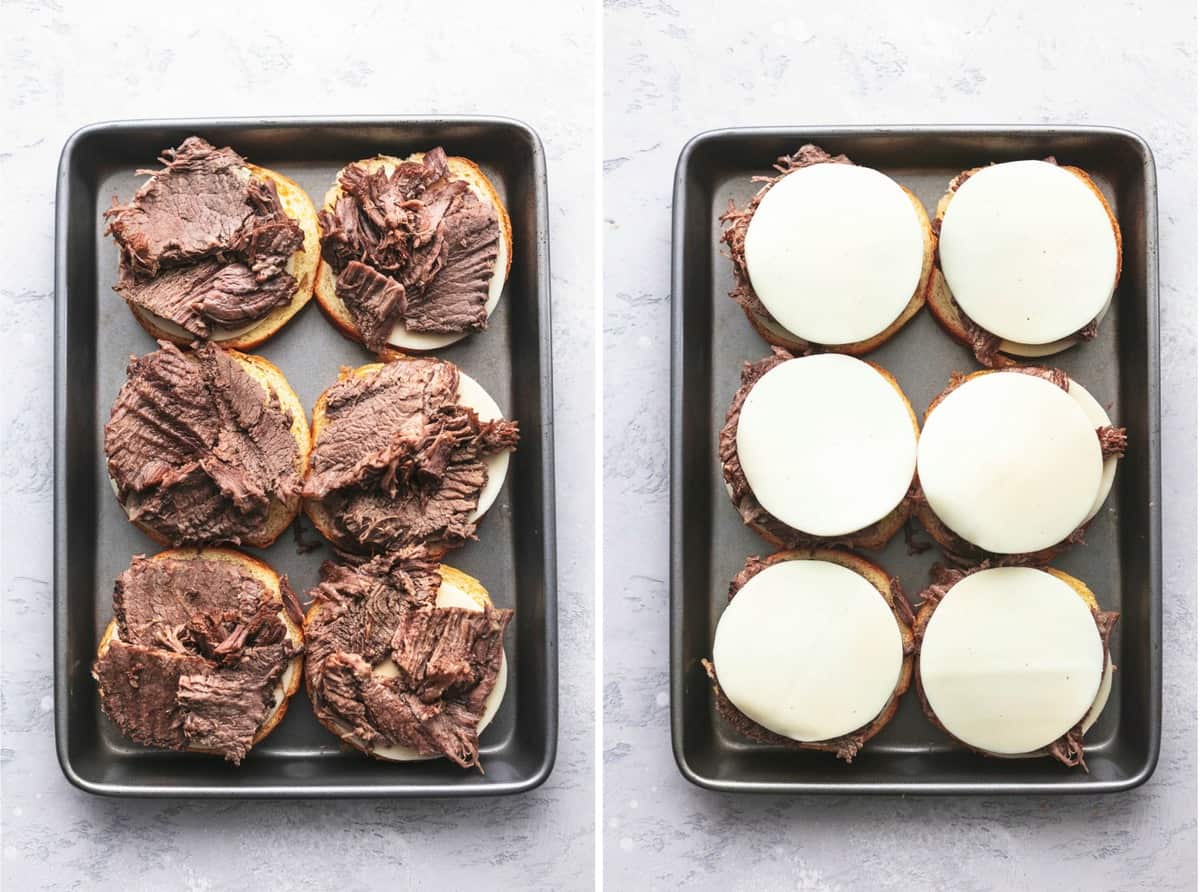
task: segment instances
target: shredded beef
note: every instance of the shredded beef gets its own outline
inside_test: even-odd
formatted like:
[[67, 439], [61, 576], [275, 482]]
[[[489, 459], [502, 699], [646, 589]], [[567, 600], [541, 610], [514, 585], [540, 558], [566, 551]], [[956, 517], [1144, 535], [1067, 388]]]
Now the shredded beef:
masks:
[[853, 164], [846, 155], [831, 155], [815, 145], [806, 144], [793, 154], [780, 156], [773, 166], [779, 173], [774, 176], [754, 176], [752, 182], [764, 183], [745, 209], [738, 208], [731, 200], [728, 209], [720, 218], [723, 228], [721, 240], [729, 249], [729, 254], [734, 266], [734, 288], [728, 295], [749, 314], [770, 319], [771, 315], [753, 290], [745, 257], [745, 240], [750, 221], [762, 200], [770, 189], [785, 176], [797, 170], [823, 163]]
[[332, 518], [340, 546], [357, 550], [381, 550], [422, 543], [443, 549], [460, 545], [474, 536], [476, 522], [471, 519], [487, 477], [484, 456], [516, 447], [519, 432], [515, 422], [504, 420], [481, 422], [471, 409], [458, 405], [459, 373], [454, 365], [434, 358], [395, 361], [366, 376], [347, 376], [325, 391], [325, 423], [313, 447], [310, 474], [304, 484], [304, 497], [322, 501]]
[[105, 431], [106, 466], [128, 515], [177, 544], [237, 543], [263, 527], [274, 501], [286, 502], [297, 497], [302, 483], [297, 469], [298, 447], [290, 431], [292, 420], [279, 401], [222, 349], [206, 342], [186, 351], [162, 341], [159, 350], [131, 361]]
[[[845, 735], [819, 742], [801, 742], [783, 736], [769, 730], [742, 713], [728, 698], [721, 687], [713, 663], [705, 658], [701, 663], [712, 685], [718, 714], [741, 736], [758, 743], [800, 749], [819, 749], [833, 752], [846, 763], [851, 763], [868, 740], [881, 730], [884, 725], [875, 726], [881, 716], [890, 716], [898, 698], [907, 690], [908, 683], [905, 677], [874, 720]], [[729, 585], [729, 601], [755, 576], [771, 565], [787, 558], [761, 558], [751, 555]], [[911, 605], [907, 599], [897, 578], [891, 577], [890, 582], [891, 608], [901, 626], [911, 627], [914, 618]], [[906, 660], [913, 652], [912, 642], [905, 642], [904, 653]]]
[[164, 169], [140, 172], [151, 176], [128, 205], [115, 205], [106, 212], [107, 232], [113, 235], [120, 249], [119, 279], [115, 289], [124, 299], [178, 325], [199, 338], [211, 335], [213, 326], [232, 327], [264, 318], [273, 308], [289, 302], [295, 290], [295, 279], [285, 270], [289, 259], [303, 244], [303, 231], [285, 212], [273, 181], [253, 179], [244, 159], [229, 148], [217, 149], [198, 137], [190, 137], [176, 149], [165, 151], [160, 158]]
[[320, 212], [323, 256], [336, 274], [336, 293], [347, 306], [369, 349], [382, 349], [392, 328], [399, 322], [412, 332], [457, 333], [484, 330], [487, 324], [486, 303], [499, 247], [499, 224], [495, 207], [479, 198], [466, 181], [452, 177], [444, 150], [436, 148], [415, 162], [400, 162], [390, 174], [381, 167], [372, 171], [360, 164], [350, 164], [339, 177], [341, 195], [331, 208]]
[[[427, 756], [443, 755], [463, 767], [478, 766], [478, 726], [501, 667], [503, 635], [513, 611], [488, 608], [479, 612], [435, 606], [441, 579], [437, 563], [422, 546], [397, 550], [359, 563], [326, 561], [321, 570], [322, 581], [311, 593], [318, 608], [307, 628], [308, 654], [306, 673], [315, 712], [321, 721], [368, 748], [399, 745]], [[377, 671], [390, 658], [397, 671], [393, 674]]]
[[1096, 431], [1100, 441], [1102, 454], [1105, 458], [1114, 456], [1123, 457], [1128, 445], [1126, 429], [1122, 427], [1110, 426], [1099, 426]]
[[888, 515], [867, 527], [840, 537], [823, 537], [811, 536], [791, 527], [768, 512], [755, 496], [738, 458], [736, 439], [741, 410], [753, 386], [768, 372], [780, 364], [797, 357], [781, 347], [773, 347], [771, 356], [743, 365], [739, 387], [732, 400], [718, 438], [718, 453], [721, 463], [723, 476], [733, 503], [744, 523], [756, 528], [785, 548], [808, 548], [822, 546], [854, 545], [873, 540], [885, 526], [895, 522], [897, 512], [906, 518], [912, 507], [908, 496]]
[[[167, 559], [149, 560], [137, 555], [128, 569], [118, 577], [114, 590], [114, 615], [118, 634], [92, 668], [101, 688], [101, 707], [122, 732], [138, 743], [165, 748], [213, 750], [237, 765], [245, 756], [274, 703], [275, 689], [287, 665], [302, 650], [287, 637], [287, 629], [279, 615], [280, 605], [261, 581], [245, 573], [238, 564], [214, 559], [179, 560]], [[285, 577], [281, 582], [284, 606], [294, 621], [301, 611]]]
[[[1005, 564], [986, 560], [972, 567], [949, 567], [937, 562], [930, 569], [930, 583], [917, 597], [922, 609], [917, 614], [913, 628], [918, 654], [928, 623], [940, 602], [957, 583], [976, 572]], [[1084, 756], [1082, 724], [1086, 711], [1078, 723], [1067, 732], [1040, 751], [1051, 756], [1068, 767], [1082, 766], [1086, 773], [1088, 769]], [[920, 661], [918, 657], [915, 674], [916, 688], [922, 709], [931, 724], [964, 747], [989, 757], [993, 754], [969, 746], [949, 732], [935, 714], [927, 699], [921, 680]], [[1112, 631], [1119, 618], [1119, 613], [1090, 608], [1101, 639], [1105, 660], [1111, 660], [1110, 641]]]

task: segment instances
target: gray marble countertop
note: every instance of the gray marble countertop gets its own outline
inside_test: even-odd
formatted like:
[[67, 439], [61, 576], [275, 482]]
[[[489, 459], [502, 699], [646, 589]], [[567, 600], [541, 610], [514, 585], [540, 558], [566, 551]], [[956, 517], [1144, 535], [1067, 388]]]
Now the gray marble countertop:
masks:
[[[605, 210], [605, 518], [605, 867], [609, 887], [673, 889], [1194, 889], [1196, 885], [1196, 449], [1196, 25], [1189, 4], [1092, 3], [1082, 7], [1020, 1], [948, 5], [929, 2], [804, 5], [747, 0], [718, 7], [657, 0], [610, 0], [606, 5]], [[713, 794], [691, 786], [675, 770], [669, 739], [667, 580], [670, 205], [675, 161], [686, 139], [703, 130], [734, 125], [1009, 123], [1106, 123], [1135, 130], [1150, 142], [1158, 165], [1161, 238], [1164, 530], [1164, 719], [1161, 760], [1152, 781], [1132, 794], [1064, 800], [1029, 798], [763, 798]]]
[[[495, 4], [456, 5], [453, 17], [437, 4], [311, 3], [272, 4], [272, 19], [254, 20], [265, 4], [214, 1], [174, 11], [152, 2], [115, 4], [13, 0], [0, 7], [4, 125], [0, 154], [7, 204], [0, 230], [6, 261], [0, 334], [5, 342], [4, 438], [0, 485], [3, 502], [3, 604], [2, 705], [3, 835], [0, 865], [5, 889], [162, 889], [459, 888], [487, 883], [496, 888], [586, 889], [592, 879], [592, 405], [592, 110], [584, 100], [592, 86], [593, 15], [587, 0], [545, 2], [531, 19], [497, 18]], [[557, 767], [547, 784], [528, 795], [490, 800], [418, 801], [217, 802], [106, 800], [78, 792], [60, 774], [54, 747], [51, 659], [51, 410], [53, 206], [57, 157], [69, 133], [85, 123], [110, 119], [185, 116], [428, 114], [503, 114], [523, 119], [540, 132], [547, 152], [550, 189], [558, 492], [561, 707]], [[486, 58], [486, 75], [457, 63], [459, 53]], [[494, 18], [483, 27], [463, 28], [458, 14]], [[539, 67], [556, 72], [552, 79], [533, 78]], [[531, 40], [529, 21], [537, 21], [539, 39]]]

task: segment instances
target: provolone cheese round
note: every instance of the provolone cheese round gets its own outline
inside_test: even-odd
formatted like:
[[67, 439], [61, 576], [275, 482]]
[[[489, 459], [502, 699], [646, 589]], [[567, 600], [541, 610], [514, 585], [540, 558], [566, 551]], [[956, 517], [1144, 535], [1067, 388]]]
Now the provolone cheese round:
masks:
[[975, 172], [958, 188], [950, 200], [941, 225], [938, 248], [942, 271], [955, 299], [966, 314], [982, 328], [1004, 339], [1026, 345], [1046, 344], [1070, 336], [1098, 317], [1113, 294], [1118, 266], [1118, 246], [1109, 215], [1098, 196], [1078, 176], [1053, 164], [1040, 161], [1022, 161], [994, 165]]
[[713, 647], [713, 662], [722, 690], [736, 707], [755, 722], [780, 735], [803, 742], [823, 741], [847, 734], [873, 721], [887, 704], [900, 676], [904, 645], [893, 613], [871, 582], [843, 566], [820, 560], [793, 560], [775, 564], [755, 575], [732, 599], [719, 621]]
[[[487, 473], [487, 480], [480, 494], [477, 507], [470, 519], [475, 522], [490, 508], [495, 501], [502, 487], [507, 473], [510, 449], [484, 456], [483, 462]], [[480, 421], [491, 421], [503, 418], [503, 414], [495, 401], [478, 382], [460, 370], [459, 375], [459, 404], [474, 410]]]
[[[496, 713], [505, 694], [507, 683], [507, 657], [502, 653], [500, 667], [495, 684], [488, 696], [478, 727], [480, 733], [490, 724]], [[453, 583], [444, 579], [439, 589], [436, 603], [437, 607], [452, 607], [481, 612], [482, 608], [477, 601]], [[412, 761], [425, 760], [436, 757], [422, 755], [408, 747], [395, 745], [375, 747], [370, 751], [379, 757], [397, 761]], [[382, 677], [393, 677], [399, 675], [399, 670], [394, 661], [388, 658], [373, 668], [373, 673]]]
[[793, 528], [815, 536], [836, 536], [858, 531], [883, 518], [900, 503], [911, 484], [916, 464], [917, 434], [906, 400], [881, 373], [866, 362], [841, 354], [820, 354], [789, 360], [768, 371], [751, 389], [741, 410], [736, 435], [738, 457], [754, 495], [768, 512]]
[[839, 345], [864, 341], [884, 331], [897, 319], [914, 294], [920, 280], [925, 254], [926, 230], [908, 194], [888, 176], [866, 167], [826, 162], [796, 170], [774, 184], [760, 202], [749, 223], [745, 240], [745, 259], [753, 290], [773, 317], [794, 335], [817, 344]]
[[[466, 337], [466, 332], [442, 334], [436, 333], [408, 331], [402, 321], [395, 324], [387, 339], [389, 344], [403, 349], [430, 351], [442, 348]], [[489, 319], [498, 304], [505, 284], [510, 246], [504, 235], [504, 228], [497, 222], [499, 233], [497, 241], [497, 256], [492, 277], [489, 283], [488, 297], [485, 303], [485, 312]], [[479, 187], [473, 183], [468, 183], [471, 189], [482, 202], [491, 204], [491, 198]]]
[[1079, 723], [1096, 701], [1104, 671], [1104, 649], [1090, 608], [1068, 584], [1045, 571], [1021, 567], [986, 569], [962, 579], [943, 597], [926, 626], [918, 659], [921, 682], [929, 706], [950, 734], [972, 747], [1000, 754], [1025, 754], [1045, 747]]
[[1074, 398], [1050, 382], [1034, 376], [1015, 372], [997, 372], [974, 377], [953, 390], [929, 414], [919, 440], [918, 473], [927, 502], [940, 520], [961, 537], [987, 551], [1003, 554], [1034, 552], [1061, 542], [1089, 518], [1101, 488], [1103, 461], [1094, 426]]

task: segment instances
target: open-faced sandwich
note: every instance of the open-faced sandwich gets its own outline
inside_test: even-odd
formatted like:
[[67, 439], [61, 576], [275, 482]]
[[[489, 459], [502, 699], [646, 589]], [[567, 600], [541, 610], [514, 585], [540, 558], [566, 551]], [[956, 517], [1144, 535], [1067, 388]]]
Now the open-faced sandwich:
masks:
[[881, 345], [904, 326], [923, 306], [933, 261], [934, 240], [928, 216], [916, 195], [878, 171], [855, 164], [844, 155], [833, 156], [811, 144], [779, 158], [775, 165], [777, 176], [754, 178], [764, 184], [745, 209], [732, 206], [722, 217], [723, 237], [733, 262], [735, 286], [730, 295], [744, 310], [750, 322], [769, 343], [802, 353], [817, 348], [860, 356]]
[[494, 717], [506, 690], [507, 668], [502, 638], [514, 611], [494, 607], [483, 584], [466, 574], [437, 562], [420, 546], [400, 549], [357, 563], [326, 561], [304, 624], [309, 653], [306, 669], [306, 687], [318, 720], [342, 741], [378, 759], [400, 761], [445, 757], [462, 767], [479, 767], [479, 735]]
[[1059, 370], [1032, 367], [982, 371], [954, 378], [927, 410], [918, 448], [918, 489], [915, 494], [915, 515], [950, 559], [967, 565], [987, 559], [1002, 563], [1043, 563], [1082, 539], [1087, 525], [1101, 509], [1114, 482], [1117, 460], [1126, 448], [1125, 428], [1114, 427], [1106, 411], [1086, 389]]
[[174, 545], [246, 544], [266, 548], [289, 526], [299, 511], [301, 488], [309, 450], [309, 431], [306, 413], [281, 371], [267, 360], [204, 342], [182, 349], [164, 340], [157, 351], [132, 359], [104, 432], [107, 472], [118, 500], [130, 520], [159, 543]]
[[712, 661], [703, 664], [713, 684], [718, 712], [741, 736], [762, 743], [833, 752], [848, 763], [891, 720], [912, 676], [913, 612], [897, 582], [876, 565], [853, 553], [830, 549], [779, 552], [766, 559], [750, 558], [730, 586], [730, 600], [716, 627]]
[[471, 333], [484, 330], [500, 298], [512, 259], [512, 231], [509, 217], [495, 187], [479, 167], [466, 158], [450, 157], [440, 148], [402, 158], [383, 155], [351, 163], [339, 172], [320, 213], [322, 257], [315, 290], [320, 305], [341, 332], [383, 356], [399, 351], [426, 352], [449, 345]]
[[1096, 335], [1098, 323], [1109, 308], [1121, 269], [1122, 237], [1115, 215], [1094, 181], [1080, 168], [1059, 165], [1053, 158], [1002, 163], [965, 171], [953, 179], [938, 206], [934, 226], [938, 233], [938, 261], [927, 301], [935, 318], [955, 339], [971, 348], [980, 364], [991, 367], [1011, 365], [1018, 358], [1049, 356]]
[[770, 357], [746, 365], [719, 436], [719, 452], [726, 489], [744, 521], [775, 546], [794, 548], [833, 544], [880, 549], [904, 524], [910, 513], [910, 494], [916, 466], [918, 428], [915, 414], [894, 378], [882, 368], [850, 356], [831, 353], [796, 358], [778, 347]]
[[437, 557], [473, 538], [477, 522], [496, 499], [507, 472], [508, 458], [518, 441], [518, 423], [505, 419], [496, 403], [478, 383], [449, 362], [432, 358], [402, 357], [387, 363], [373, 363], [354, 369], [343, 368], [338, 380], [320, 395], [313, 412], [311, 468], [304, 484], [305, 511], [319, 531], [341, 549], [362, 553], [423, 544]]
[[217, 148], [195, 135], [161, 154], [162, 169], [140, 171], [151, 175], [127, 205], [116, 204], [106, 212], [107, 230], [116, 240], [120, 253], [119, 279], [114, 289], [125, 299], [141, 325], [155, 337], [184, 345], [198, 338], [215, 340], [239, 350], [254, 347], [273, 335], [311, 299], [320, 252], [316, 211], [304, 190], [279, 173], [252, 165], [230, 148]]
[[1068, 766], [1085, 765], [1082, 738], [1098, 719], [1110, 695], [1114, 668], [1109, 651], [1109, 638], [1119, 614], [1101, 611], [1094, 595], [1083, 582], [1057, 570], [1022, 567], [991, 568], [986, 565], [962, 572], [935, 567], [933, 584], [923, 592], [914, 628], [918, 644], [917, 691], [929, 721], [962, 744], [983, 754], [1010, 758], [1050, 756]]
[[98, 682], [101, 708], [125, 736], [142, 745], [218, 755], [236, 764], [278, 725], [301, 681], [303, 644], [301, 608], [287, 582], [267, 565], [231, 548], [171, 549], [148, 559], [137, 555], [116, 581], [113, 598], [113, 618], [102, 637], [92, 674]]

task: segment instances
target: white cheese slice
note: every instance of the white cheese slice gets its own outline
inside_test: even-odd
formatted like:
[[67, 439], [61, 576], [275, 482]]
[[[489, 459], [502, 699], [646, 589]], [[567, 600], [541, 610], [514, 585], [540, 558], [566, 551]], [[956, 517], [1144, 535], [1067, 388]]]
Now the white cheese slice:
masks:
[[[510, 450], [505, 450], [484, 457], [483, 462], [487, 472], [487, 480], [480, 494], [477, 507], [470, 517], [472, 521], [478, 520], [494, 503], [503, 485], [508, 470]], [[474, 378], [459, 370], [459, 404], [474, 410], [480, 421], [491, 421], [503, 418], [503, 414], [495, 401]]]
[[[395, 324], [388, 338], [388, 343], [399, 348], [425, 352], [443, 348], [467, 336], [466, 332], [445, 334], [422, 332], [411, 332], [407, 330], [402, 321]], [[497, 256], [485, 306], [485, 312], [489, 319], [498, 304], [505, 284], [510, 247], [498, 220]], [[491, 199], [483, 189], [472, 183], [467, 184], [483, 203], [491, 203]]]
[[[1079, 343], [1079, 339], [1074, 335], [1044, 344], [1024, 344], [1002, 339], [998, 348], [1002, 351], [1013, 356], [1028, 358], [1036, 358], [1053, 355], [1063, 351]], [[1111, 306], [1112, 300], [1111, 294], [1109, 299], [1096, 319], [1097, 322], [1104, 317]]]
[[1077, 401], [1049, 381], [1019, 372], [997, 372], [974, 377], [953, 390], [928, 416], [918, 444], [918, 472], [924, 494], [937, 517], [959, 536], [988, 551], [1004, 554], [1033, 552], [1060, 543], [1089, 517], [1101, 489], [1103, 463], [1095, 427]]
[[853, 731], [873, 721], [890, 699], [902, 669], [903, 643], [895, 617], [881, 595], [865, 578], [837, 564], [816, 560], [792, 560], [773, 565], [754, 576], [728, 604], [718, 624], [713, 647], [714, 668], [724, 693], [741, 712], [768, 729], [791, 739], [807, 742], [828, 740]]
[[[1087, 417], [1092, 428], [1106, 427], [1112, 424], [1110, 417], [1101, 404], [1080, 384], [1072, 379], [1069, 383], [1068, 395], [1075, 400]], [[1109, 456], [1103, 460], [1101, 479], [1099, 490], [1085, 521], [1089, 521], [1097, 515], [1106, 500], [1114, 483], [1118, 459], [1116, 456]]]
[[952, 196], [942, 222], [938, 249], [943, 273], [958, 305], [982, 328], [1002, 338], [1023, 345], [1048, 344], [1070, 336], [1099, 316], [1113, 293], [1119, 254], [1110, 218], [1099, 198], [1079, 177], [1058, 166], [1040, 161], [1019, 161], [984, 167], [969, 178]]
[[[502, 653], [501, 662], [496, 682], [485, 703], [485, 707], [478, 726], [480, 734], [490, 724], [496, 713], [504, 696], [507, 684], [507, 657]], [[476, 611], [483, 610], [479, 604], [459, 587], [443, 579], [436, 601], [437, 607], [453, 607]], [[426, 760], [437, 757], [422, 755], [410, 748], [398, 745], [377, 747], [371, 750], [372, 754], [386, 759], [398, 761], [411, 761]], [[400, 673], [394, 661], [388, 658], [372, 669], [375, 675], [382, 677], [395, 677]]]
[[885, 517], [900, 503], [912, 482], [916, 464], [917, 432], [906, 401], [883, 375], [864, 361], [840, 354], [820, 354], [786, 361], [769, 371], [753, 386], [741, 410], [736, 437], [739, 458], [753, 493], [766, 510], [791, 527], [814, 536], [837, 536], [857, 531]]
[[890, 178], [870, 168], [827, 162], [800, 169], [779, 180], [763, 198], [750, 221], [745, 238], [745, 259], [753, 289], [772, 316], [795, 336], [820, 344], [834, 345], [860, 342], [881, 333], [898, 318], [918, 287], [925, 256], [925, 229], [907, 193]]
[[1046, 746], [1078, 724], [1096, 702], [1104, 673], [1104, 649], [1090, 608], [1068, 584], [1048, 573], [1032, 568], [1014, 567], [984, 570], [962, 579], [945, 595], [926, 626], [919, 657], [920, 680], [931, 709], [950, 733], [972, 747], [1001, 754], [1026, 754]]

